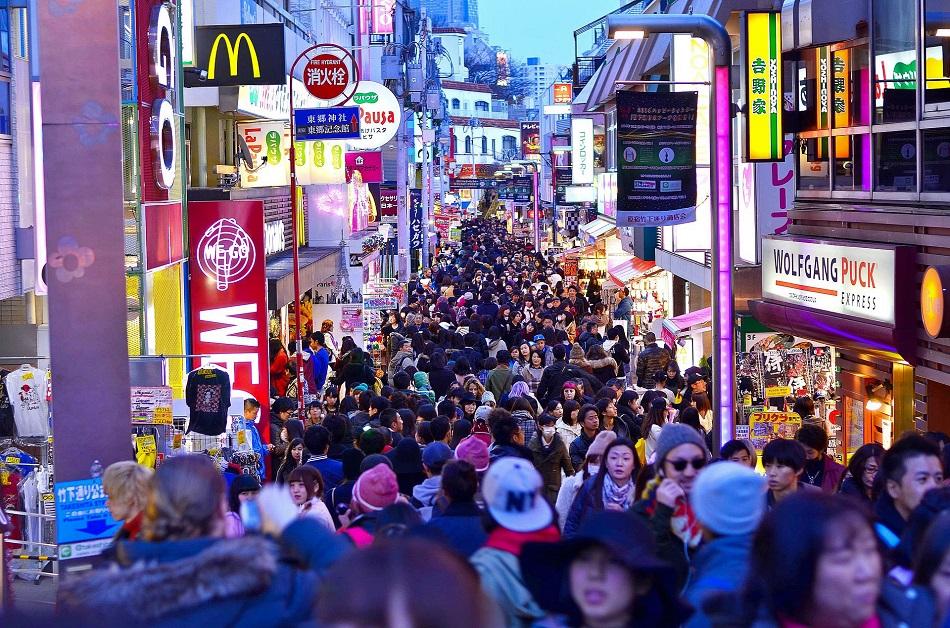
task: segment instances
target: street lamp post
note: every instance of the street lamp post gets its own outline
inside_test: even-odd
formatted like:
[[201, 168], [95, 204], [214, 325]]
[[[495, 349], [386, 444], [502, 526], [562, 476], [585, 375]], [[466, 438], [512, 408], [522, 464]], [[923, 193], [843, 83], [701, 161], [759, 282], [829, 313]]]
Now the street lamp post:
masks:
[[715, 349], [713, 354], [716, 394], [712, 396], [719, 424], [714, 437], [716, 449], [734, 436], [735, 416], [734, 300], [733, 289], [732, 144], [730, 77], [732, 46], [728, 33], [720, 23], [707, 15], [618, 14], [607, 17], [609, 36], [614, 39], [641, 39], [652, 33], [687, 33], [708, 43], [713, 70], [710, 82], [711, 103], [710, 110], [710, 141], [712, 148], [710, 197], [714, 232], [711, 239], [712, 269], [712, 319]]

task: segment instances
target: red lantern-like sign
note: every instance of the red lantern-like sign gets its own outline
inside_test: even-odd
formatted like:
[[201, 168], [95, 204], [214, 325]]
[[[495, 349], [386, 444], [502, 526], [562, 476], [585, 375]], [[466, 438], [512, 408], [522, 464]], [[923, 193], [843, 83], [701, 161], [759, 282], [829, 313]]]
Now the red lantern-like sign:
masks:
[[340, 96], [351, 83], [350, 71], [344, 60], [333, 54], [325, 53], [314, 57], [307, 62], [303, 72], [304, 84], [309, 93], [320, 100], [331, 100]]

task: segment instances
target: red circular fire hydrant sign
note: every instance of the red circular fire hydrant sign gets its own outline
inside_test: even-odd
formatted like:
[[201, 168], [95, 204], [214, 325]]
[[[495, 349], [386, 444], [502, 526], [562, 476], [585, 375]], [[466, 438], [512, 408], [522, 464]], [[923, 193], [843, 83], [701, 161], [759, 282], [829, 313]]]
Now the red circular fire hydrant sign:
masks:
[[308, 92], [316, 98], [323, 100], [331, 100], [340, 96], [350, 84], [350, 71], [344, 60], [332, 54], [325, 53], [316, 56], [309, 60], [304, 69], [303, 81]]

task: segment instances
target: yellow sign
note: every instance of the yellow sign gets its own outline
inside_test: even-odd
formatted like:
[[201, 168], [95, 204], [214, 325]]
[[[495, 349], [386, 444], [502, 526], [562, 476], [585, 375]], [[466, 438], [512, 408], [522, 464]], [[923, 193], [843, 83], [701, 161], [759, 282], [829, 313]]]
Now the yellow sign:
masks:
[[783, 103], [781, 71], [782, 61], [781, 21], [779, 12], [768, 12], [750, 11], [745, 14], [743, 34], [745, 55], [743, 65], [746, 108], [746, 161], [784, 161]]
[[786, 397], [792, 394], [792, 390], [791, 386], [774, 386], [770, 387], [765, 387], [765, 397], [769, 399], [782, 397]]
[[761, 452], [765, 445], [770, 441], [777, 438], [794, 439], [796, 434], [802, 423], [800, 415], [793, 412], [760, 411], [751, 413], [749, 419], [749, 437], [757, 451]]
[[153, 422], [157, 424], [163, 424], [170, 425], [173, 423], [172, 416], [172, 411], [171, 407], [159, 407], [154, 409]]
[[207, 80], [214, 80], [217, 57], [218, 44], [224, 40], [228, 53], [230, 76], [237, 76], [238, 72], [238, 60], [242, 41], [246, 42], [251, 56], [252, 70], [254, 78], [260, 78], [260, 68], [257, 53], [253, 43], [248, 35], [242, 32], [236, 38], [234, 45], [225, 33], [218, 34], [212, 45], [208, 61]]
[[950, 266], [932, 266], [927, 268], [922, 279], [920, 296], [921, 306], [921, 318], [925, 330], [931, 338], [937, 338], [946, 337], [950, 331], [950, 322], [947, 317], [948, 313], [946, 306], [946, 291], [950, 282]]
[[[833, 124], [835, 128], [843, 128], [851, 125], [851, 85], [850, 78], [851, 70], [850, 49], [841, 49], [832, 53], [832, 94]], [[835, 145], [835, 159], [848, 159], [850, 155], [850, 138], [846, 136], [836, 136], [834, 141]]]

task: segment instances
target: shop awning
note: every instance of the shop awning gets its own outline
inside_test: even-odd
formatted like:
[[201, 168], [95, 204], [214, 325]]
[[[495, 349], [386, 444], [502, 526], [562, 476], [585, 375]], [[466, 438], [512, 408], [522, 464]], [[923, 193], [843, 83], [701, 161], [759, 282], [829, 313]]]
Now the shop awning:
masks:
[[[268, 294], [268, 308], [274, 310], [285, 306], [294, 301], [293, 274], [293, 257], [291, 249], [268, 257], [266, 264], [266, 271]], [[311, 289], [318, 283], [335, 274], [339, 263], [339, 247], [306, 247], [299, 249], [300, 287], [302, 292]]]
[[662, 320], [662, 340], [669, 346], [674, 346], [678, 337], [694, 327], [711, 323], [712, 310], [708, 307], [699, 310], [675, 317]]
[[579, 226], [579, 230], [592, 239], [595, 240], [601, 237], [605, 237], [617, 228], [613, 219], [607, 219], [601, 217], [585, 224]]
[[617, 284], [622, 287], [653, 270], [656, 266], [655, 262], [643, 260], [636, 257], [631, 256], [629, 257], [607, 257], [607, 268], [610, 278]]
[[591, 81], [594, 85], [587, 100], [587, 111], [596, 111], [605, 102], [613, 98], [615, 90], [615, 82], [619, 80], [629, 80], [640, 77], [638, 62], [642, 65], [643, 55], [637, 54], [649, 39], [642, 39], [628, 42], [617, 43], [612, 51], [608, 51], [607, 58], [595, 76]]

